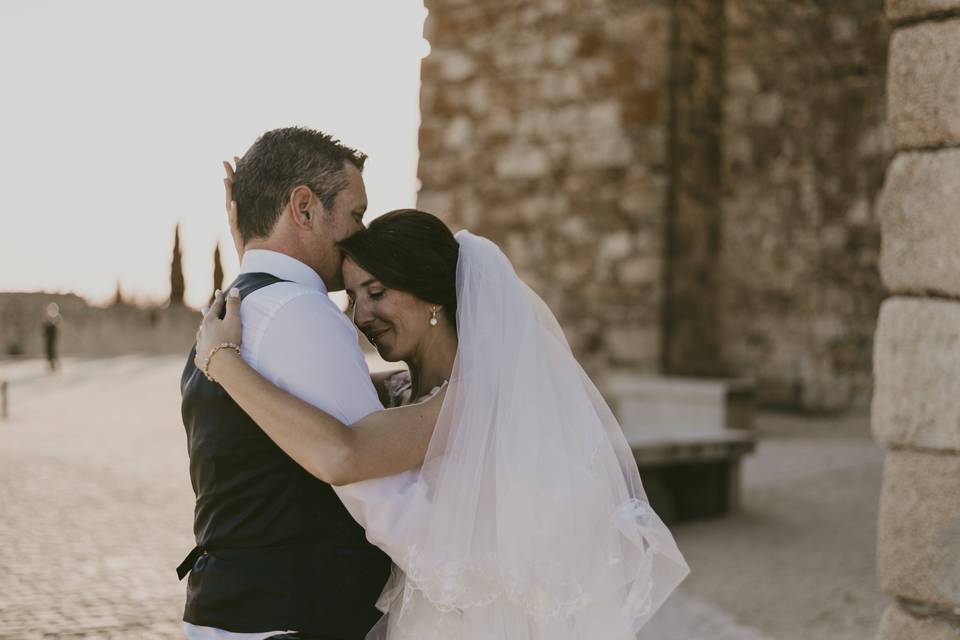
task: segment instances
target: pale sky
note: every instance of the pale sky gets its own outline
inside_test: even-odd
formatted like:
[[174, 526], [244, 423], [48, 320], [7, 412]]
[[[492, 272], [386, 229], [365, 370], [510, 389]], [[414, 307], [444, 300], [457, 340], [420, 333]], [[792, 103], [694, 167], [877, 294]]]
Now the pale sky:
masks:
[[264, 130], [296, 124], [321, 129], [370, 154], [365, 173], [369, 202], [368, 216], [415, 204], [420, 60], [430, 50], [421, 33], [426, 12], [420, 0], [274, 0], [270, 2], [84, 0], [4, 0], [0, 10], [0, 291], [73, 291], [96, 303], [112, 298], [118, 279], [128, 297], [161, 301], [169, 292], [169, 266], [175, 224], [180, 221], [188, 303], [200, 307], [211, 295], [214, 246], [220, 240], [227, 280], [236, 274], [237, 263], [223, 209], [221, 160], [242, 153]]

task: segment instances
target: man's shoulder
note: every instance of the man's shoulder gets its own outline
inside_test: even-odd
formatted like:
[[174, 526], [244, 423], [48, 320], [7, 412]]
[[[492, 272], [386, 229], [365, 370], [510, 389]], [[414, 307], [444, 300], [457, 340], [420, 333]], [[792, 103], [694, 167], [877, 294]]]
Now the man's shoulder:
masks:
[[339, 308], [324, 292], [310, 288], [295, 282], [281, 281], [256, 290], [245, 297], [241, 306], [241, 312], [244, 318], [249, 314], [253, 314], [270, 318], [280, 313], [287, 314], [294, 312], [303, 312], [316, 311], [326, 313], [334, 312], [342, 314]]
[[257, 333], [269, 331], [294, 331], [298, 334], [309, 333], [329, 334], [331, 330], [354, 332], [353, 325], [336, 303], [324, 292], [293, 282], [279, 282], [253, 292], [245, 298], [241, 306], [241, 318], [246, 326], [259, 326]]

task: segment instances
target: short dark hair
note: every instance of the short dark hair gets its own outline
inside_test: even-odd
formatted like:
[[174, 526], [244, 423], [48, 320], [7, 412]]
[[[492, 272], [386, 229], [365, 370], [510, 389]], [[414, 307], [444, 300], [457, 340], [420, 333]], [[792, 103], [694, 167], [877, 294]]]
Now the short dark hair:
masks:
[[343, 253], [389, 288], [405, 291], [425, 301], [442, 306], [451, 325], [456, 329], [456, 272], [459, 255], [459, 244], [447, 226], [434, 215], [414, 209], [393, 210], [373, 220], [365, 230], [361, 230], [338, 243]]
[[294, 188], [301, 185], [309, 187], [329, 210], [337, 195], [347, 184], [343, 163], [349, 162], [362, 171], [367, 155], [342, 144], [339, 140], [319, 131], [302, 127], [287, 127], [268, 131], [258, 138], [237, 164], [233, 185], [233, 197], [238, 207], [238, 225], [244, 241], [270, 235]]

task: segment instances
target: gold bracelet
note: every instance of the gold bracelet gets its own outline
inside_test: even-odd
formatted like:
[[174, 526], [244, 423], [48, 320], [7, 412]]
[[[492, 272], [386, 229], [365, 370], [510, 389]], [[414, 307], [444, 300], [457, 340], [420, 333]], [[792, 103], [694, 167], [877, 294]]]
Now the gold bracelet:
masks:
[[224, 342], [213, 347], [209, 352], [204, 361], [201, 371], [209, 381], [216, 382], [209, 372], [209, 367], [213, 357], [218, 351], [225, 348], [229, 348], [235, 351], [239, 357], [240, 353], [240, 347], [237, 343], [229, 342]]

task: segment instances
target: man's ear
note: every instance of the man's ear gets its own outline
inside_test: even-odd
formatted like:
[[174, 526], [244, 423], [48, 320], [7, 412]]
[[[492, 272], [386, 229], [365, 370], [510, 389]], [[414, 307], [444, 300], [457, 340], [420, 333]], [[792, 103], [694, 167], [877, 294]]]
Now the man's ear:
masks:
[[302, 185], [298, 185], [292, 191], [288, 205], [291, 215], [293, 223], [299, 228], [307, 228], [311, 226], [318, 211], [322, 210], [323, 206], [309, 187]]

